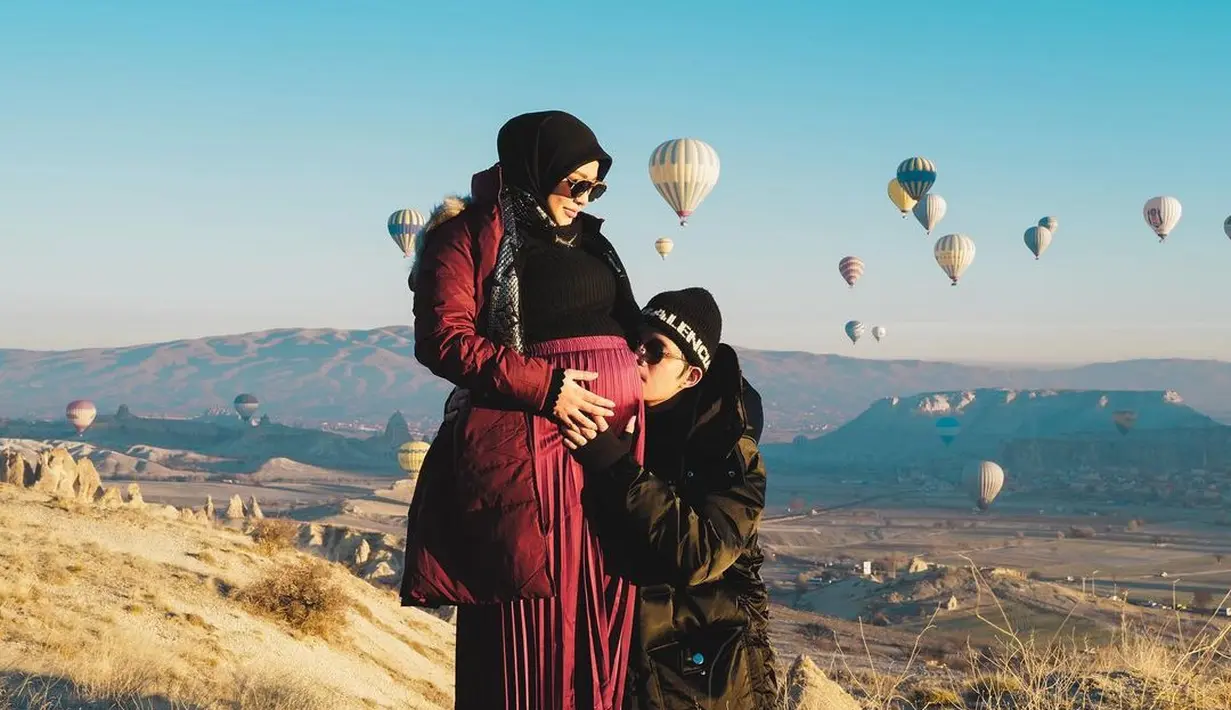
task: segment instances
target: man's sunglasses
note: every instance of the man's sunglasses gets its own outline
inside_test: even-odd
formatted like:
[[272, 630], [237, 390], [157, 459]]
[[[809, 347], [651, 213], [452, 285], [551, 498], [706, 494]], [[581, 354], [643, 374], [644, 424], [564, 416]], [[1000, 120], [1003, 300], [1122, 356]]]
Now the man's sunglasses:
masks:
[[685, 358], [668, 352], [665, 344], [660, 340], [656, 338], [651, 338], [641, 344], [636, 352], [638, 359], [642, 362], [648, 365], [656, 365], [660, 363], [665, 359], [673, 359], [688, 363], [687, 359]]
[[567, 177], [563, 180], [569, 185], [569, 194], [571, 198], [575, 200], [580, 198], [584, 194], [589, 193], [589, 201], [592, 202], [599, 199], [607, 191], [607, 185], [601, 181], [593, 181], [585, 179], [576, 180]]

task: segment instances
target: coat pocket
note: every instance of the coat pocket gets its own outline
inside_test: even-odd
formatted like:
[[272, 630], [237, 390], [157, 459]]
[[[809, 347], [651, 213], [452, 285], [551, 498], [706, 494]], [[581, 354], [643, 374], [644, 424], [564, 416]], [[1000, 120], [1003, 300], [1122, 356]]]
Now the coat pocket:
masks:
[[649, 693], [658, 707], [668, 710], [679, 708], [714, 710], [762, 710], [763, 705], [758, 700], [758, 688], [763, 674], [755, 667], [759, 654], [752, 653], [747, 642], [745, 626], [722, 625], [696, 630], [681, 640], [657, 646], [648, 651], [650, 671]]

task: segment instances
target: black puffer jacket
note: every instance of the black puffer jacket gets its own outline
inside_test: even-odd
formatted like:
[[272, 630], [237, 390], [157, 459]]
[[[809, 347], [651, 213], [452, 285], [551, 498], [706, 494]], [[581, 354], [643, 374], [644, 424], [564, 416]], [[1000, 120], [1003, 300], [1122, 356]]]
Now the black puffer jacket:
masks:
[[639, 604], [630, 666], [630, 707], [640, 710], [770, 710], [777, 706], [778, 684], [768, 634], [768, 593], [759, 572], [764, 559], [756, 536], [765, 501], [766, 475], [758, 447], [763, 422], [760, 396], [742, 377], [735, 351], [721, 344], [711, 368], [697, 387], [682, 394], [678, 433], [648, 429], [646, 461], [662, 462], [654, 446], [671, 446], [678, 454], [679, 466], [657, 464], [661, 470], [643, 470], [613, 434], [604, 435], [575, 452], [586, 470], [585, 505], [612, 567], [639, 585]]

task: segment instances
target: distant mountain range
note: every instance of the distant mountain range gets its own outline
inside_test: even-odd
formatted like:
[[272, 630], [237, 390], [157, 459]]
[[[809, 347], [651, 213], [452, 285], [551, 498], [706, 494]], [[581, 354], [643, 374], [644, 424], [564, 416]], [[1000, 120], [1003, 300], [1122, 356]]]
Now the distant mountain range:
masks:
[[[414, 426], [437, 419], [449, 386], [418, 364], [413, 355], [413, 333], [409, 327], [396, 326], [371, 330], [283, 329], [126, 347], [56, 351], [0, 350], [0, 416], [59, 418], [67, 401], [89, 397], [107, 414], [126, 403], [136, 415], [189, 416], [217, 406], [228, 406], [237, 393], [252, 392], [262, 400], [262, 410], [278, 421], [318, 422], [356, 420], [380, 422], [399, 409]], [[1188, 405], [1218, 419], [1231, 420], [1231, 363], [1180, 359], [1123, 361], [1060, 369], [998, 368], [912, 360], [875, 360], [799, 352], [763, 351], [739, 348], [746, 376], [764, 395], [769, 440], [788, 440], [800, 432], [816, 434], [853, 418], [880, 398], [934, 391], [955, 391], [983, 388], [1109, 390], [1177, 390]]]
[[[1047, 440], [1104, 441], [1123, 446], [1112, 415], [1117, 411], [1131, 410], [1137, 419], [1129, 432], [1134, 440], [1153, 432], [1166, 432], [1169, 440], [1176, 431], [1226, 429], [1214, 420], [1186, 405], [1175, 391], [1033, 390], [980, 389], [884, 398], [835, 431], [819, 439], [804, 441], [788, 448], [800, 458], [818, 462], [878, 465], [915, 465], [930, 460], [950, 458], [998, 458], [1009, 442]], [[961, 428], [946, 445], [936, 424], [947, 416], [957, 421]]]

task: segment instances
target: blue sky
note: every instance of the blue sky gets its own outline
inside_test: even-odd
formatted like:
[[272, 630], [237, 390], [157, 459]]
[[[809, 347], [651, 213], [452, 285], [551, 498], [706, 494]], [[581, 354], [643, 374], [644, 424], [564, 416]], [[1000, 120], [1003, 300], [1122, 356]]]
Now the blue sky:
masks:
[[[884, 357], [1055, 362], [1152, 356], [1231, 357], [1230, 242], [1221, 231], [1231, 200], [1225, 186], [1231, 97], [1220, 78], [1231, 6], [1209, 3], [848, 3], [758, 2], [739, 12], [704, 2], [518, 3], [315, 2], [224, 2], [5, 3], [0, 13], [0, 347], [59, 348], [132, 343], [288, 326], [370, 327], [410, 322], [405, 263], [384, 230], [387, 213], [406, 205], [425, 209], [495, 160], [495, 132], [506, 118], [523, 111], [564, 107], [590, 123], [615, 159], [610, 192], [594, 207], [629, 266], [641, 300], [662, 289], [701, 284], [713, 289], [726, 315], [725, 339], [743, 345]], [[961, 231], [974, 237], [979, 254], [957, 288], [950, 288], [918, 223], [901, 220], [883, 192], [899, 161], [914, 154], [933, 158], [949, 211], [937, 234]], [[680, 136], [702, 137], [720, 152], [722, 179], [684, 231], [649, 182], [645, 161], [659, 141]], [[1185, 216], [1163, 246], [1141, 219], [1143, 200], [1160, 193], [1180, 197]], [[1054, 244], [1037, 264], [1022, 243], [1022, 231], [1047, 213], [1061, 220]], [[849, 344], [841, 328], [851, 318], [889, 328], [887, 341]], [[853, 292], [840, 280], [836, 261], [847, 253], [863, 257], [868, 270]], [[653, 251], [653, 240], [673, 236], [676, 252], [664, 264]]]

